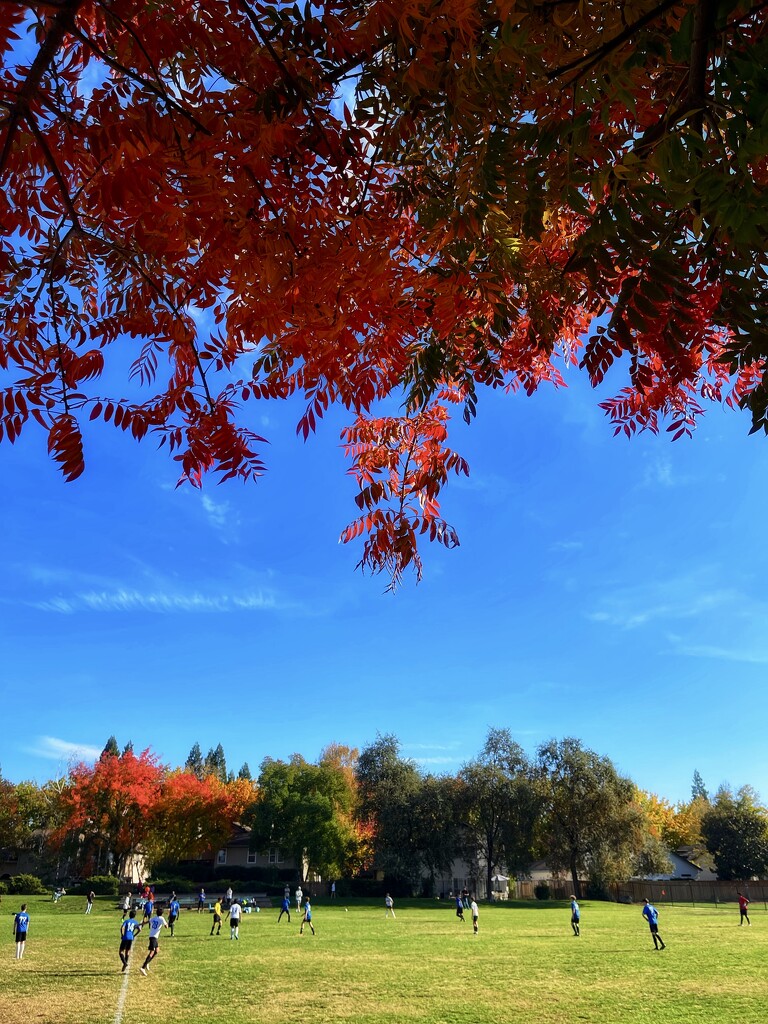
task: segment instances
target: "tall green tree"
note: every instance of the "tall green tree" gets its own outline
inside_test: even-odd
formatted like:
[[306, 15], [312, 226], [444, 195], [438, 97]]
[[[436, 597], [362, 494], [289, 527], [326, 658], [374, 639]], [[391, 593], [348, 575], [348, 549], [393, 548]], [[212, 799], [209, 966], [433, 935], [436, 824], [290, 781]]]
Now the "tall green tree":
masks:
[[429, 895], [434, 893], [436, 876], [450, 873], [452, 863], [462, 852], [462, 828], [460, 794], [460, 785], [457, 779], [450, 776], [438, 776], [429, 774], [422, 778], [418, 787], [414, 789], [412, 796], [413, 817], [414, 821], [413, 847], [426, 874]]
[[310, 865], [324, 877], [337, 877], [346, 872], [347, 865], [355, 860], [357, 836], [352, 820], [354, 794], [345, 773], [327, 763], [311, 764], [296, 754], [287, 762], [267, 758], [262, 762], [258, 782], [257, 799], [245, 816], [245, 821], [252, 829], [252, 847], [262, 853], [275, 846], [292, 856], [303, 880], [306, 866]]
[[580, 877], [586, 873], [599, 887], [629, 872], [631, 859], [643, 846], [643, 815], [636, 801], [633, 782], [619, 774], [611, 761], [584, 747], [578, 739], [566, 738], [560, 741], [553, 740], [539, 747], [537, 754], [538, 771], [546, 801], [546, 816], [544, 832], [544, 854], [552, 867], [566, 869], [570, 872], [575, 894], [580, 896]]
[[226, 783], [228, 778], [226, 760], [222, 744], [220, 743], [214, 748], [210, 748], [204, 760], [203, 769], [205, 775], [212, 775], [220, 781]]
[[102, 752], [102, 756], [120, 756], [120, 750], [114, 735], [111, 735], [108, 739]]
[[707, 801], [709, 800], [709, 796], [700, 772], [696, 768], [693, 775], [691, 791], [691, 796], [693, 800], [700, 799]]
[[466, 838], [470, 850], [477, 852], [485, 868], [488, 899], [493, 891], [492, 876], [499, 867], [511, 869], [523, 867], [532, 859], [534, 829], [540, 802], [534, 777], [522, 747], [513, 740], [508, 729], [490, 729], [480, 755], [460, 770], [459, 777], [462, 787], [463, 818], [466, 825]]
[[744, 786], [735, 794], [727, 787], [721, 787], [702, 819], [702, 831], [707, 848], [713, 857], [718, 877], [725, 880], [746, 880], [755, 876], [763, 877], [768, 869], [768, 816], [764, 807], [760, 805], [757, 795], [750, 786]]
[[419, 845], [418, 799], [422, 780], [414, 762], [401, 757], [399, 740], [392, 734], [383, 735], [379, 734], [375, 741], [362, 750], [355, 765], [360, 817], [372, 835], [375, 865], [386, 873], [416, 885], [420, 875], [421, 861]]
[[237, 774], [237, 779], [243, 779], [247, 781], [252, 781], [252, 774], [249, 766], [247, 762], [244, 762]]
[[201, 749], [199, 743], [195, 742], [190, 751], [184, 765], [184, 770], [189, 773], [194, 775], [197, 779], [202, 780], [205, 776], [205, 768]]

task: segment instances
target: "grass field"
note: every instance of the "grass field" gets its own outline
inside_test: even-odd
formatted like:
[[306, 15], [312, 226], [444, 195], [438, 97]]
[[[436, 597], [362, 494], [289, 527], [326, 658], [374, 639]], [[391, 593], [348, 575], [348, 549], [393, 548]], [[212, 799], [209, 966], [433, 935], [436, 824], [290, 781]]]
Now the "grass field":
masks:
[[299, 916], [277, 923], [278, 909], [244, 916], [239, 942], [230, 941], [226, 920], [220, 937], [210, 937], [211, 916], [184, 910], [173, 939], [165, 929], [149, 978], [138, 973], [147, 946], [146, 931], [139, 937], [128, 974], [121, 976], [118, 955], [120, 915], [113, 900], [98, 900], [90, 917], [84, 915], [84, 898], [68, 897], [56, 906], [47, 898], [28, 898], [31, 923], [25, 959], [16, 962], [11, 920], [22, 900], [6, 896], [1, 903], [4, 939], [0, 944], [0, 1024], [237, 1024], [251, 1021], [376, 1024], [394, 1021], [416, 1024], [542, 1024], [587, 1021], [597, 1024], [760, 1024], [768, 1020], [768, 914], [762, 906], [751, 906], [752, 927], [739, 928], [737, 907], [660, 907], [659, 930], [669, 948], [656, 953], [638, 906], [582, 902], [582, 937], [571, 936], [568, 905], [557, 903], [480, 906], [480, 936], [473, 938], [471, 923], [456, 920], [452, 904], [397, 900], [397, 920], [385, 919], [383, 906], [357, 901], [314, 904], [316, 935], [298, 936]]

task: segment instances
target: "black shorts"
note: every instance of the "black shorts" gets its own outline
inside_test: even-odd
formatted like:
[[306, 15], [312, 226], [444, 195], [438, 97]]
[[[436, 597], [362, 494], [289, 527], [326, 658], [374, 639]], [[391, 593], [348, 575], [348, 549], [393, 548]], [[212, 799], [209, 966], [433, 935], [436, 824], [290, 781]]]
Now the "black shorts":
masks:
[[658, 932], [658, 924], [656, 923], [649, 923], [650, 932], [653, 934], [657, 934]]
[[26, 941], [27, 937], [27, 931], [17, 930], [15, 934], [15, 941], [18, 943]]
[[148, 948], [150, 951], [154, 950], [158, 950], [159, 946], [159, 941], [157, 937], [150, 937]]
[[123, 939], [120, 943], [120, 952], [130, 952], [132, 948], [133, 944], [133, 940]]
[[220, 924], [222, 919], [220, 914], [215, 914], [214, 912], [213, 921], [214, 925], [218, 923]]
[[169, 916], [169, 925], [171, 925], [175, 923], [178, 918], [178, 915], [174, 914], [173, 914]]

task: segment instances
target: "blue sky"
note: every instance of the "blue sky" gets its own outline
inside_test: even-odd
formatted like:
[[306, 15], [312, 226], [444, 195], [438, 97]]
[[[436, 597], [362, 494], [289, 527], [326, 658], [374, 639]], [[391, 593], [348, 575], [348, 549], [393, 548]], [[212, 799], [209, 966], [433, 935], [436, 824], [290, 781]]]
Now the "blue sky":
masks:
[[676, 800], [688, 798], [694, 768], [709, 786], [752, 784], [768, 799], [768, 758], [760, 724], [765, 717], [768, 652], [764, 526], [768, 481], [768, 441], [748, 435], [747, 416], [711, 407], [691, 442], [658, 437], [616, 438], [581, 374], [572, 373], [566, 390], [545, 389], [532, 398], [485, 393], [473, 425], [455, 424], [451, 443], [471, 462], [471, 478], [451, 482], [444, 495], [444, 515], [459, 530], [462, 546], [453, 552], [425, 546], [425, 579], [387, 595], [384, 579], [354, 572], [360, 547], [338, 545], [338, 533], [355, 514], [338, 435], [345, 416], [336, 410], [307, 444], [294, 437], [298, 406], [263, 404], [251, 422], [269, 438], [267, 475], [256, 484], [207, 482], [202, 492], [175, 486], [175, 464], [149, 440], [137, 445], [111, 426], [87, 429], [87, 473], [74, 484], [63, 483], [35, 427], [14, 446], [0, 444], [3, 630], [0, 645], [0, 692], [4, 721], [0, 765], [6, 778], [44, 780], [63, 770], [72, 752], [98, 752], [110, 734], [180, 765], [196, 740], [205, 751], [221, 741], [231, 768], [297, 752], [312, 760], [331, 740], [363, 747], [380, 732], [397, 734], [404, 752], [429, 770], [453, 772], [479, 751], [489, 726], [507, 726], [528, 752], [552, 737], [577, 736], [644, 787]]

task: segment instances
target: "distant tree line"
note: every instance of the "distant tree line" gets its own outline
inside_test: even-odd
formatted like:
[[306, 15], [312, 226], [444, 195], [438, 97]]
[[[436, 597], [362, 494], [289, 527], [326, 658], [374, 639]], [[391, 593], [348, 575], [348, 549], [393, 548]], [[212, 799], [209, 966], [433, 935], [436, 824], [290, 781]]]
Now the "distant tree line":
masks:
[[111, 735], [95, 765], [73, 764], [65, 777], [42, 783], [0, 781], [0, 848], [31, 851], [51, 879], [66, 875], [121, 874], [139, 851], [149, 866], [210, 856], [228, 841], [235, 821], [251, 828], [251, 848], [263, 854], [276, 847], [303, 869], [307, 865], [326, 878], [356, 877], [377, 870], [407, 891], [435, 892], [439, 878], [449, 877], [457, 860], [475, 877], [484, 876], [487, 892], [492, 892], [494, 874], [524, 875], [533, 861], [543, 858], [552, 869], [568, 875], [577, 893], [584, 878], [597, 896], [612, 883], [636, 875], [664, 874], [669, 868], [669, 851], [685, 848], [691, 859], [711, 864], [723, 880], [743, 880], [768, 874], [768, 813], [751, 786], [734, 791], [724, 784], [711, 797], [698, 771], [694, 773], [690, 800], [675, 804], [639, 788], [610, 762], [574, 738], [548, 741], [529, 756], [505, 728], [490, 729], [481, 751], [454, 774], [429, 774], [404, 755], [394, 735], [380, 735], [361, 751], [334, 742], [312, 763], [297, 753], [287, 761], [263, 757], [256, 780], [245, 762], [236, 775], [228, 769], [221, 743], [204, 755], [197, 741], [181, 769], [163, 765], [148, 749], [137, 755], [129, 741], [122, 749]]

